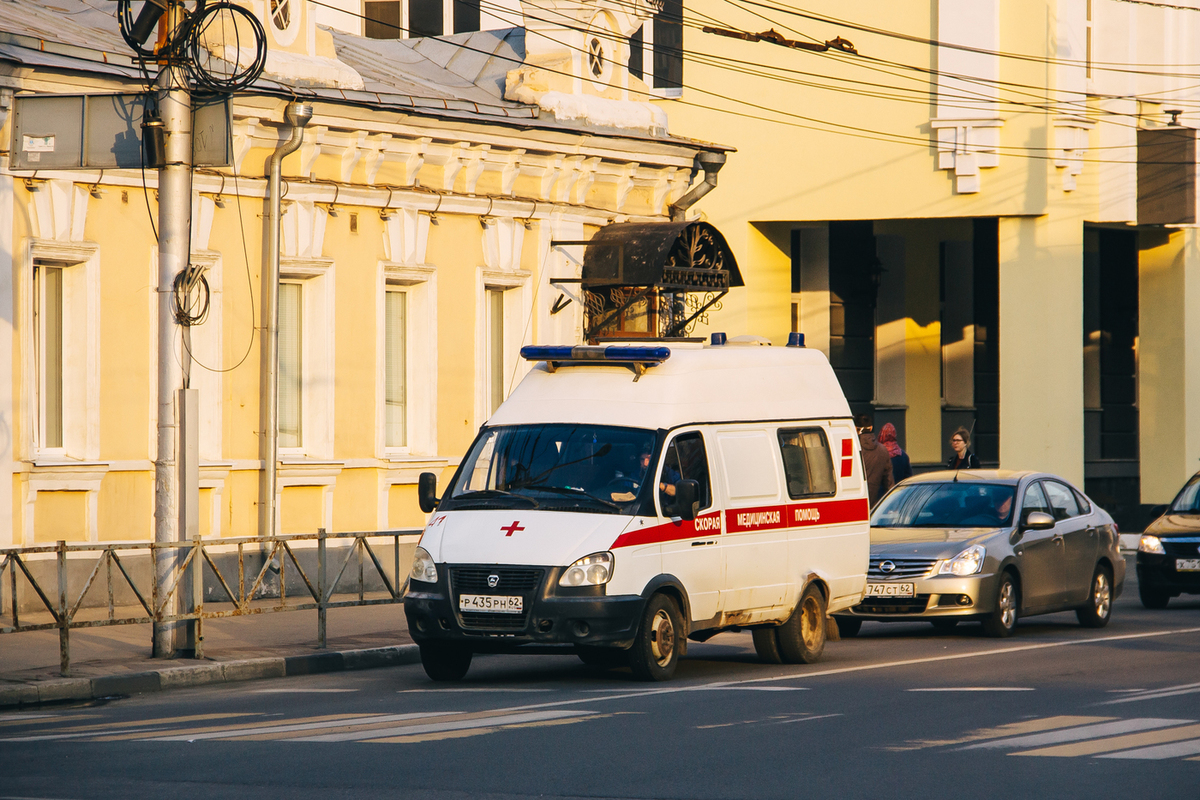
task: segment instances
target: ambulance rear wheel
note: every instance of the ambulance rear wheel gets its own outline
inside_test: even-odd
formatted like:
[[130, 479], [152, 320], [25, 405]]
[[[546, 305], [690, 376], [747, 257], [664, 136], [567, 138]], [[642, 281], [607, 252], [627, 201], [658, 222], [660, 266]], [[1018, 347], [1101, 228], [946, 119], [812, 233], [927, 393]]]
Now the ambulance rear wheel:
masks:
[[647, 602], [638, 634], [628, 654], [629, 665], [635, 677], [648, 681], [665, 681], [672, 677], [676, 669], [684, 639], [684, 629], [682, 616], [675, 600], [664, 594], [656, 594]]
[[472, 651], [462, 645], [444, 642], [423, 643], [419, 646], [422, 665], [427, 675], [431, 680], [439, 682], [452, 682], [461, 680], [469, 670], [472, 659]]
[[804, 591], [794, 612], [787, 622], [775, 629], [780, 651], [785, 663], [796, 663], [811, 664], [819, 660], [826, 642], [826, 607], [824, 597], [819, 588], [814, 584], [810, 584]]
[[780, 652], [776, 633], [777, 627], [769, 627], [767, 628], [757, 628], [752, 631], [753, 640], [756, 653], [762, 662], [770, 664], [784, 664], [783, 658]]

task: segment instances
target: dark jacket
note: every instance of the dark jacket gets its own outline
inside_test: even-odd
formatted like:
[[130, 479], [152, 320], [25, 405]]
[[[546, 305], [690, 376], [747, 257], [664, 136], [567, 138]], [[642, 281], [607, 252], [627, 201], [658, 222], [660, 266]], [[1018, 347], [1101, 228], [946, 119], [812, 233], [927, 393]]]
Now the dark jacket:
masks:
[[978, 457], [968, 449], [964, 458], [960, 460], [957, 455], [951, 456], [947, 463], [947, 469], [979, 469], [981, 466]]
[[885, 448], [878, 444], [873, 433], [866, 432], [859, 435], [861, 445], [865, 479], [867, 484], [870, 504], [873, 508], [880, 498], [894, 485], [892, 461]]
[[897, 483], [913, 475], [910, 459], [907, 453], [901, 451], [899, 455], [891, 457], [893, 476], [894, 481]]

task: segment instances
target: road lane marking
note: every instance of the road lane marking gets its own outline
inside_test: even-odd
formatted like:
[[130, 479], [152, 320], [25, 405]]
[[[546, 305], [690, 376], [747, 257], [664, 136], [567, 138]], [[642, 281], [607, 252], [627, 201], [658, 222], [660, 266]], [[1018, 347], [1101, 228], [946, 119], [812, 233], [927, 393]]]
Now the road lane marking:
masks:
[[60, 715], [54, 714], [28, 713], [17, 713], [15, 714], [5, 714], [0, 717], [0, 725], [19, 724], [27, 720], [56, 718], [60, 718]]
[[1014, 736], [1077, 726], [1090, 723], [1106, 722], [1117, 718], [1111, 717], [1061, 715], [1043, 718], [1039, 718], [987, 728], [979, 729], [956, 739], [938, 740], [912, 740], [903, 745], [891, 746], [883, 749], [893, 752], [904, 752], [914, 750], [965, 744], [982, 740]]
[[980, 742], [962, 747], [957, 750], [992, 749], [1034, 747], [1106, 737], [1160, 728], [1165, 728], [1195, 722], [1195, 720], [1150, 718], [1136, 718], [1114, 721], [996, 740]]
[[1161, 745], [1095, 756], [1096, 758], [1115, 759], [1160, 760], [1184, 756], [1192, 756], [1200, 753], [1200, 738], [1189, 741]]
[[1143, 732], [1108, 738], [1085, 741], [1011, 753], [1017, 756], [1076, 757], [1125, 750], [1195, 738], [1200, 736], [1200, 725], [1186, 725], [1181, 727]]
[[397, 736], [437, 733], [475, 728], [487, 728], [525, 722], [531, 722], [589, 715], [595, 713], [590, 711], [552, 711], [548, 710], [534, 713], [518, 713], [472, 719], [466, 719], [384, 728], [376, 730], [311, 736], [302, 736], [292, 737], [291, 741], [318, 742], [331, 742], [362, 741]]
[[1023, 687], [931, 687], [927, 688], [911, 688], [906, 690], [907, 692], [922, 693], [945, 692], [1024, 692], [1035, 691], [1035, 688]]
[[843, 716], [841, 713], [831, 713], [829, 714], [807, 716], [781, 721], [774, 724], [788, 724], [796, 722], [816, 720]]
[[[396, 690], [398, 694], [415, 693], [427, 693], [431, 694], [452, 693], [544, 693], [552, 691], [551, 689], [535, 688], [518, 688], [492, 687], [465, 688], [413, 689]], [[613, 691], [611, 690], [597, 690], [601, 691]]]
[[251, 717], [260, 715], [252, 712], [229, 712], [227, 713], [215, 713], [137, 720], [121, 722], [110, 722], [55, 728], [47, 728], [32, 732], [33, 734], [58, 735], [82, 733], [101, 733], [114, 732], [130, 728], [150, 728], [181, 723], [208, 721], [218, 719], [226, 719], [236, 717]]
[[307, 694], [338, 693], [349, 693], [358, 692], [358, 689], [340, 688], [295, 688], [293, 689], [263, 689], [255, 690], [251, 693], [272, 694]]
[[333, 728], [346, 728], [351, 726], [381, 724], [432, 716], [431, 712], [415, 712], [413, 713], [386, 715], [382, 714], [351, 714], [329, 715], [297, 720], [286, 720], [274, 725], [253, 725], [233, 726], [225, 728], [212, 728], [198, 731], [174, 732], [169, 736], [146, 737], [154, 741], [191, 741], [226, 738], [230, 739], [274, 733], [288, 733]]
[[1100, 705], [1120, 704], [1145, 700], [1162, 698], [1200, 692], [1200, 683], [1189, 684], [1146, 690], [1139, 690], [1126, 696], [1101, 703]]
[[709, 685], [695, 686], [689, 691], [758, 691], [769, 692], [792, 691], [809, 691], [808, 687], [787, 687], [765, 686]]

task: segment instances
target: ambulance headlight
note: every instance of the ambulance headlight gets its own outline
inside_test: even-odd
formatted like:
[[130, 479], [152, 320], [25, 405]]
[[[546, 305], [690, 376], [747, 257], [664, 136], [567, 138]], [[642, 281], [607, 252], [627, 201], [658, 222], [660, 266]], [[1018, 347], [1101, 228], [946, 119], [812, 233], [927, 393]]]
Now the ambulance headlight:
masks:
[[437, 583], [438, 575], [435, 562], [425, 549], [418, 546], [415, 551], [410, 573], [410, 579], [428, 583]]
[[611, 579], [613, 568], [613, 554], [609, 552], [602, 552], [586, 556], [576, 561], [566, 569], [559, 581], [559, 586], [570, 587], [602, 585], [607, 583]]

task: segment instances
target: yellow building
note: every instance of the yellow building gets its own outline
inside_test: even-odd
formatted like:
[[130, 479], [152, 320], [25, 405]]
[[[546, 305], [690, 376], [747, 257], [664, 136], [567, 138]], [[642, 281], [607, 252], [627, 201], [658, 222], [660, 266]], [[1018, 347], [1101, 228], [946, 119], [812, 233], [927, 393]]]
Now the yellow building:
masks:
[[[708, 329], [763, 333], [779, 345], [792, 330], [829, 354], [855, 411], [873, 411], [877, 427], [892, 421], [914, 463], [927, 467], [947, 460], [949, 434], [959, 426], [972, 427], [983, 463], [1058, 472], [1079, 484], [1128, 526], [1144, 521], [1144, 505], [1165, 503], [1200, 465], [1200, 235], [1196, 232], [1194, 127], [1199, 127], [1200, 11], [1113, 0], [943, 0], [937, 2], [787, 3], [688, 0], [664, 5], [652, 33], [659, 40], [641, 60], [663, 74], [645, 75], [675, 126], [738, 148], [716, 191], [699, 205], [707, 220], [722, 230], [740, 262], [747, 289], [730, 296]], [[1175, 151], [1153, 150], [1154, 136], [1176, 131], [1187, 140]]]
[[149, 540], [154, 538], [157, 370], [161, 357], [190, 364], [190, 386], [199, 391], [200, 533], [205, 536], [256, 535], [264, 470], [260, 416], [260, 349], [267, 232], [266, 161], [293, 132], [283, 112], [293, 98], [315, 106], [299, 150], [285, 159], [280, 284], [278, 532], [377, 530], [423, 525], [414, 494], [419, 472], [452, 470], [478, 428], [527, 369], [517, 352], [527, 342], [578, 342], [584, 315], [551, 280], [579, 278], [583, 247], [555, 243], [586, 240], [609, 223], [662, 221], [695, 179], [697, 158], [723, 149], [668, 134], [665, 113], [645, 100], [646, 85], [627, 72], [628, 38], [652, 12], [641, 3], [603, 1], [563, 6], [560, 14], [522, 28], [409, 41], [373, 39], [318, 27], [308, 3], [245, 3], [263, 22], [269, 41], [264, 75], [252, 88], [231, 96], [230, 166], [196, 170], [192, 196], [191, 261], [204, 268], [206, 286], [189, 297], [207, 311], [185, 336], [157, 340], [158, 272], [156, 173], [147, 169], [36, 169], [48, 146], [45, 137], [11, 136], [22, 93], [74, 95], [144, 92], [146, 83], [118, 31], [113, 3], [106, 0], [0, 3], [5, 49], [0, 55], [0, 136], [17, 144], [0, 159], [0, 473], [12, 490], [0, 492], [0, 546], [69, 541]]

